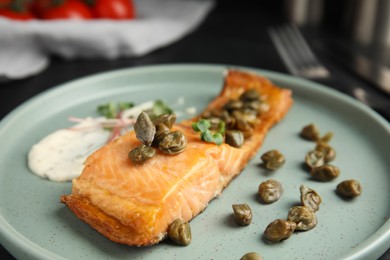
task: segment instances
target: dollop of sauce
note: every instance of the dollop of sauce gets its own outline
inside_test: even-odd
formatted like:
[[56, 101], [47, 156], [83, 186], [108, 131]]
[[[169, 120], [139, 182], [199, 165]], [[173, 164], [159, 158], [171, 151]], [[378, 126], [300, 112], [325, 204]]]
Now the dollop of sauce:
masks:
[[31, 171], [41, 177], [54, 181], [60, 182], [69, 181], [77, 177], [81, 174], [86, 159], [91, 153], [105, 144], [109, 138], [110, 132], [99, 126], [99, 124], [102, 118], [87, 118], [82, 122], [70, 128], [62, 129], [53, 132], [31, 147], [28, 156], [28, 165]]

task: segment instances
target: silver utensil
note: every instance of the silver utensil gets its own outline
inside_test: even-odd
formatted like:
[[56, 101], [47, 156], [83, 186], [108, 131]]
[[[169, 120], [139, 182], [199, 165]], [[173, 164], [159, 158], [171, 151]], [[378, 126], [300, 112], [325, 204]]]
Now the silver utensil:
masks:
[[330, 75], [329, 71], [320, 63], [310, 48], [300, 32], [295, 26], [285, 26], [273, 29], [272, 27], [269, 31], [269, 34], [276, 48], [290, 73], [294, 75], [299, 76], [310, 79], [325, 78], [329, 77]]
[[[328, 69], [322, 64], [320, 62], [315, 55], [298, 29], [294, 26], [285, 25], [281, 27], [269, 29], [269, 35], [286, 66], [289, 72], [294, 75], [314, 80], [331, 78], [332, 76]], [[390, 102], [385, 98], [372, 92], [369, 92], [360, 87], [343, 84], [343, 88], [348, 88], [348, 91], [352, 96], [374, 109], [378, 109], [387, 113], [388, 115], [390, 112]]]

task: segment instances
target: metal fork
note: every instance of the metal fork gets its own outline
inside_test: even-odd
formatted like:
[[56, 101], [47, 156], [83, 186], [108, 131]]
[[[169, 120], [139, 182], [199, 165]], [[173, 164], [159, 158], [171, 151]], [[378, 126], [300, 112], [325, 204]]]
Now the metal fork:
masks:
[[302, 77], [312, 79], [328, 78], [330, 75], [329, 71], [318, 61], [300, 32], [295, 26], [284, 26], [277, 28], [269, 28], [269, 34], [276, 48], [290, 73], [294, 75]]
[[[319, 62], [299, 30], [294, 26], [286, 26], [269, 29], [269, 34], [277, 50], [285, 64], [289, 72], [294, 75], [314, 80], [327, 80], [332, 79], [332, 76], [328, 69]], [[343, 82], [339, 82], [339, 85], [350, 95], [367, 105], [376, 110], [388, 120], [390, 120], [390, 105], [388, 99], [381, 96], [371, 91], [365, 90], [360, 87], [347, 84], [340, 84]], [[336, 84], [333, 78], [333, 84]]]

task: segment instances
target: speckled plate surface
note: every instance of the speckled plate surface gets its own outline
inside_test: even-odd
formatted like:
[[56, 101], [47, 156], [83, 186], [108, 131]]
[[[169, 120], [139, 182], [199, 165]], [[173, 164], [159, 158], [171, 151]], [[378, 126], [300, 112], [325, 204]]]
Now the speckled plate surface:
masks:
[[[211, 202], [206, 210], [191, 222], [193, 241], [188, 247], [182, 247], [166, 242], [148, 248], [134, 248], [113, 243], [76, 218], [59, 200], [61, 195], [71, 193], [71, 183], [55, 183], [40, 178], [30, 172], [26, 165], [26, 156], [31, 146], [52, 131], [70, 125], [66, 118], [71, 115], [80, 117], [94, 116], [97, 105], [110, 101], [131, 101], [138, 103], [148, 100], [160, 99], [171, 104], [176, 111], [184, 111], [189, 107], [196, 107], [199, 112], [220, 90], [225, 66], [215, 65], [173, 65], [145, 67], [115, 71], [73, 81], [38, 95], [15, 110], [0, 122], [0, 242], [16, 257], [22, 259], [195, 259], [238, 259], [248, 251], [258, 252], [266, 259], [333, 259], [352, 258], [373, 259], [384, 253], [390, 244], [390, 124], [360, 103], [327, 88], [311, 82], [276, 73], [246, 68], [269, 77], [276, 84], [293, 90], [295, 103], [286, 118], [272, 129], [258, 153], [238, 178], [234, 180], [220, 196]], [[317, 215], [319, 223], [314, 230], [296, 233], [289, 239], [281, 243], [269, 245], [260, 238], [266, 226], [276, 218], [285, 218], [290, 207], [299, 203], [299, 187], [302, 183], [314, 189], [322, 196], [323, 203]], [[308, 173], [302, 165], [306, 153], [314, 147], [313, 143], [301, 139], [298, 134], [302, 127], [310, 123], [316, 123], [323, 133], [334, 131], [334, 138], [330, 141], [338, 153], [334, 164], [341, 169], [341, 176], [333, 182], [321, 183], [311, 180]], [[284, 195], [278, 202], [268, 205], [260, 204], [256, 198], [258, 184], [270, 178], [278, 179], [284, 186]], [[351, 178], [359, 180], [363, 187], [362, 196], [352, 201], [341, 200], [334, 191], [340, 181]], [[261, 153], [271, 149], [279, 149], [288, 159], [282, 168], [274, 172], [268, 172], [259, 167]], [[233, 203], [248, 203], [254, 212], [253, 223], [246, 227], [238, 227], [232, 221], [232, 207]], [[181, 105], [176, 104], [178, 97], [184, 97], [186, 103]]]

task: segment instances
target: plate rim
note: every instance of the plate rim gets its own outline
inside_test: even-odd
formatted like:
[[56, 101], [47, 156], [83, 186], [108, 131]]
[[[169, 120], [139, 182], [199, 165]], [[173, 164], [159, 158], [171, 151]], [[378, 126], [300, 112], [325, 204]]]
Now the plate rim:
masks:
[[[221, 72], [221, 78], [223, 75], [223, 71], [229, 69], [238, 69], [261, 74], [273, 81], [288, 81], [288, 85], [300, 85], [300, 87], [311, 88], [320, 93], [324, 93], [336, 99], [347, 103], [357, 109], [368, 114], [373, 119], [390, 134], [390, 123], [376, 112], [364, 104], [336, 90], [319, 83], [278, 72], [251, 67], [235, 65], [221, 64], [199, 64], [175, 63], [177, 64], [149, 65], [117, 69], [91, 74], [64, 82], [41, 92], [21, 104], [15, 108], [0, 120], [0, 137], [6, 129], [6, 126], [12, 124], [12, 120], [25, 111], [28, 111], [29, 107], [39, 104], [40, 100], [59, 95], [62, 91], [68, 91], [73, 88], [77, 88], [89, 82], [98, 81], [102, 79], [113, 78], [128, 73], [131, 75], [146, 73], [160, 72], [165, 70], [174, 71], [209, 71]], [[37, 259], [65, 259], [28, 239], [12, 227], [0, 213], [0, 244], [14, 256], [28, 256]], [[390, 218], [385, 223], [369, 237], [351, 250], [349, 250], [345, 256], [346, 259], [352, 259], [370, 257], [378, 257], [386, 251], [390, 240]]]

